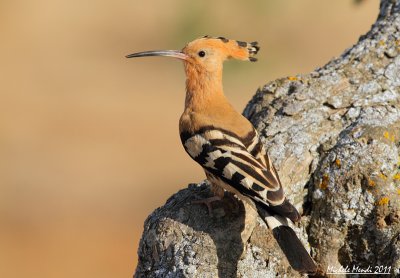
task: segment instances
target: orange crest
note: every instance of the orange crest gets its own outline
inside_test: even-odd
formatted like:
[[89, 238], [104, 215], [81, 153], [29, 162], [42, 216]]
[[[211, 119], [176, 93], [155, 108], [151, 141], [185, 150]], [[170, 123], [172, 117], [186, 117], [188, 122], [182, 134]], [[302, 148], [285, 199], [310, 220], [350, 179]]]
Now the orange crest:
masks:
[[185, 53], [198, 54], [202, 55], [201, 51], [205, 51], [205, 49], [210, 49], [217, 50], [222, 59], [223, 60], [231, 58], [241, 60], [248, 60], [252, 62], [258, 61], [256, 60], [258, 59], [254, 57], [260, 49], [257, 42], [253, 42], [249, 43], [241, 41], [233, 40], [228, 39], [223, 37], [215, 37], [205, 36], [195, 40], [187, 44], [182, 51]]

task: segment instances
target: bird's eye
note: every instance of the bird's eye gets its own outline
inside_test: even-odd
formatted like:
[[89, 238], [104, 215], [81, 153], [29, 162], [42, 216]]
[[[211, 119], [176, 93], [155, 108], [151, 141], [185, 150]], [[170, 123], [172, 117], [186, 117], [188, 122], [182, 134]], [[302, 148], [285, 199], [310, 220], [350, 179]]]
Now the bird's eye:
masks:
[[200, 57], [203, 57], [207, 54], [203, 51], [199, 51], [198, 54]]

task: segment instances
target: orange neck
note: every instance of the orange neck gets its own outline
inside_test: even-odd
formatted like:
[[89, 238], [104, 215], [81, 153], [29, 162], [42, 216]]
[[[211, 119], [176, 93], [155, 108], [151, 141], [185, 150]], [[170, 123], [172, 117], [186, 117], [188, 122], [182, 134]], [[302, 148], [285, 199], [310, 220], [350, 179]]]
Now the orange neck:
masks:
[[189, 109], [197, 112], [207, 110], [216, 105], [227, 102], [227, 101], [223, 93], [222, 78], [222, 68], [215, 72], [208, 72], [204, 70], [200, 67], [192, 64], [186, 64], [185, 69], [187, 78], [186, 81], [186, 90], [185, 109]]

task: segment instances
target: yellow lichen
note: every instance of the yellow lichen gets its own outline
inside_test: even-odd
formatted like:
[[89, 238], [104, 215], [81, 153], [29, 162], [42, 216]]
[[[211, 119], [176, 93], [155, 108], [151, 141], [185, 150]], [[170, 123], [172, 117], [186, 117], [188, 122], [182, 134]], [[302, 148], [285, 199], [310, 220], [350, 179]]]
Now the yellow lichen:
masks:
[[327, 189], [329, 181], [329, 176], [326, 174], [324, 174], [322, 178], [322, 180], [319, 186], [320, 186], [320, 188], [324, 190]]
[[374, 187], [376, 185], [375, 181], [374, 181], [370, 179], [368, 179], [368, 184], [370, 187]]
[[395, 138], [394, 134], [391, 134], [387, 131], [385, 131], [383, 135], [384, 137], [392, 142], [396, 141], [395, 140]]
[[340, 168], [341, 166], [341, 160], [340, 159], [336, 159], [335, 162], [335, 164], [338, 165], [336, 166]]
[[389, 202], [389, 198], [387, 197], [382, 197], [381, 199], [377, 201], [377, 205], [383, 206], [381, 205], [387, 205]]
[[383, 173], [379, 173], [378, 176], [379, 177], [384, 180], [388, 179], [387, 178]]
[[398, 173], [394, 175], [393, 178], [395, 180], [400, 180], [400, 173]]
[[295, 81], [299, 79], [295, 76], [290, 76], [289, 75], [288, 80], [293, 81]]
[[400, 189], [397, 189], [397, 194], [400, 195]]
[[381, 40], [377, 43], [381, 46], [384, 46], [385, 45], [385, 41], [383, 40]]
[[383, 135], [386, 139], [389, 139], [389, 132], [387, 131], [385, 131]]

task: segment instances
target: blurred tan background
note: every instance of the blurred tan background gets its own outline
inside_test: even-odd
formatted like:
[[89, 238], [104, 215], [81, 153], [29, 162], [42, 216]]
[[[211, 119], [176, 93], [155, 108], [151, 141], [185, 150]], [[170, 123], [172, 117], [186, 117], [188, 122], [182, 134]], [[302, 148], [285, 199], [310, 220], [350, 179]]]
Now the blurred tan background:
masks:
[[379, 0], [367, 0], [358, 5], [353, 0], [286, 0], [222, 1], [152, 0], [147, 1], [55, 0], [0, 0], [0, 277], [131, 277], [137, 262], [137, 248], [145, 218], [176, 191], [204, 178], [202, 171], [184, 152], [178, 136], [178, 120], [183, 108], [185, 79], [181, 62], [166, 58], [125, 59], [123, 55], [142, 50], [182, 48], [186, 42], [205, 34], [249, 41], [258, 40], [261, 47], [258, 63], [229, 62], [225, 64], [224, 84], [226, 93], [241, 112], [258, 87], [275, 78], [308, 72], [350, 47], [374, 22], [378, 12]]

